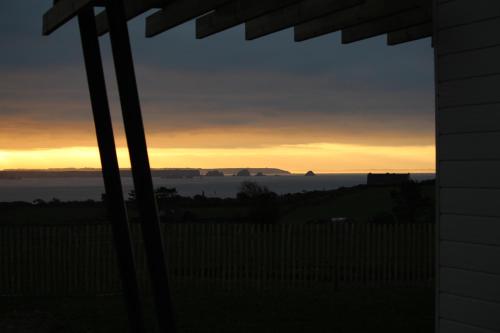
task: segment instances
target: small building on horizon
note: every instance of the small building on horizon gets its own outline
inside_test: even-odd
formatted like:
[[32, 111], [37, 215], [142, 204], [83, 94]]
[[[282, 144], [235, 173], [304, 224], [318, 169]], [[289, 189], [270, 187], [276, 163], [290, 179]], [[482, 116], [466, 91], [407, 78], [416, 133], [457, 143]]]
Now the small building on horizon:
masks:
[[224, 175], [225, 174], [221, 171], [217, 170], [209, 170], [205, 175], [205, 176], [210, 177], [223, 177]]

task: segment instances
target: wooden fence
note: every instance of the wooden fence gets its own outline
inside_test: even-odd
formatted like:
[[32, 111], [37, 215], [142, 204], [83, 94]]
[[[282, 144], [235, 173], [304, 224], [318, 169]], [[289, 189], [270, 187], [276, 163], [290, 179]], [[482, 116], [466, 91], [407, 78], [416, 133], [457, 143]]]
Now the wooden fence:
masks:
[[[336, 223], [325, 225], [285, 225], [223, 224], [173, 224], [161, 226], [166, 247], [170, 276], [173, 285], [184, 283], [214, 283], [229, 288], [236, 286], [264, 288], [278, 284], [283, 287], [305, 287], [319, 284], [336, 288], [360, 287], [429, 286], [434, 278], [434, 226], [429, 224], [399, 225], [387, 225]], [[32, 225], [0, 225], [0, 295], [104, 294], [120, 292], [121, 287], [116, 265], [115, 253], [112, 241], [110, 225], [106, 224], [36, 226]], [[146, 287], [148, 279], [139, 226], [133, 223], [131, 227], [140, 281]]]

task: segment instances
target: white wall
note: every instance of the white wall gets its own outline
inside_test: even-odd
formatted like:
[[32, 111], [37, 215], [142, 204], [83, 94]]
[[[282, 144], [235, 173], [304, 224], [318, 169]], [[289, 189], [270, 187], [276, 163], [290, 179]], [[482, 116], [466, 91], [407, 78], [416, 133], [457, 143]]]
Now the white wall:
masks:
[[438, 196], [439, 231], [438, 250], [439, 261], [438, 266], [437, 325], [440, 333], [477, 333], [500, 332], [500, 0], [435, 0], [435, 24], [434, 43], [436, 52], [437, 126]]

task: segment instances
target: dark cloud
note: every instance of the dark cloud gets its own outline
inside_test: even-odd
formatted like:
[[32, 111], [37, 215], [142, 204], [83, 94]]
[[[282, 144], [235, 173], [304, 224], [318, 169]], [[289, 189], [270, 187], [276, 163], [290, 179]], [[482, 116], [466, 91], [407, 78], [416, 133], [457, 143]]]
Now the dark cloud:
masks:
[[[331, 35], [302, 43], [294, 43], [291, 29], [253, 42], [244, 41], [242, 26], [203, 40], [195, 40], [192, 22], [152, 39], [144, 38], [144, 16], [131, 21], [130, 28], [146, 125], [153, 134], [170, 131], [200, 131], [218, 128], [251, 128], [270, 131], [309, 131], [311, 138], [318, 136], [326, 140], [330, 131], [342, 132], [347, 142], [350, 134], [352, 142], [367, 141], [367, 133], [387, 137], [410, 133], [412, 143], [428, 144], [433, 138], [433, 79], [432, 50], [427, 40], [389, 48], [382, 37], [348, 45], [340, 45], [339, 35]], [[0, 117], [19, 118], [31, 123], [68, 125], [72, 122], [78, 127], [91, 121], [77, 25], [73, 21], [50, 37], [41, 37], [41, 16], [53, 1], [1, 1], [0, 6], [0, 76]], [[116, 89], [114, 82], [108, 37], [101, 38], [114, 116], [118, 116]]]
[[[144, 38], [144, 15], [131, 21], [129, 26], [137, 63], [174, 69], [218, 70], [227, 69], [270, 69], [288, 72], [292, 71], [312, 75], [319, 72], [331, 72], [337, 75], [364, 78], [403, 82], [407, 85], [428, 85], [432, 80], [432, 54], [429, 41], [427, 40], [396, 47], [387, 47], [382, 37], [348, 45], [339, 45], [339, 34], [332, 34], [301, 43], [294, 43], [291, 29], [251, 42], [245, 41], [243, 27], [241, 26], [202, 40], [195, 40], [194, 35], [194, 23], [190, 22], [151, 39]], [[66, 64], [80, 64], [81, 58], [78, 31], [74, 20], [66, 25], [49, 37], [41, 37], [41, 18], [44, 11], [51, 6], [52, 1], [28, 0], [26, 1], [3, 1], [0, 8], [0, 39], [2, 43], [2, 64], [35, 64], [42, 63], [46, 66]], [[108, 37], [102, 38], [106, 58], [109, 54]]]

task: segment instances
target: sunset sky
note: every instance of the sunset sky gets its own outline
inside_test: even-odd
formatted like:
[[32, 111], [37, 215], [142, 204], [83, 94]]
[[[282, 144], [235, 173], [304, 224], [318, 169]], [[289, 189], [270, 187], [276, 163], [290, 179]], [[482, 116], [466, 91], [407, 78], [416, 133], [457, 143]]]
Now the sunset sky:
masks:
[[[276, 167], [299, 173], [311, 169], [317, 172], [414, 171], [434, 171], [434, 104], [432, 50], [428, 39], [395, 47], [386, 47], [384, 36], [349, 45], [341, 45], [339, 35], [335, 34], [301, 43], [294, 43], [291, 29], [253, 42], [245, 42], [243, 26], [203, 40], [194, 39], [194, 24], [189, 23], [152, 39], [144, 39], [144, 21], [143, 16], [131, 22], [130, 29], [152, 167]], [[52, 0], [0, 1], [0, 169], [27, 168], [100, 167], [77, 27], [74, 21], [49, 37], [41, 37], [41, 16]], [[120, 162], [121, 167], [129, 166], [113, 72], [108, 37], [101, 39]]]

